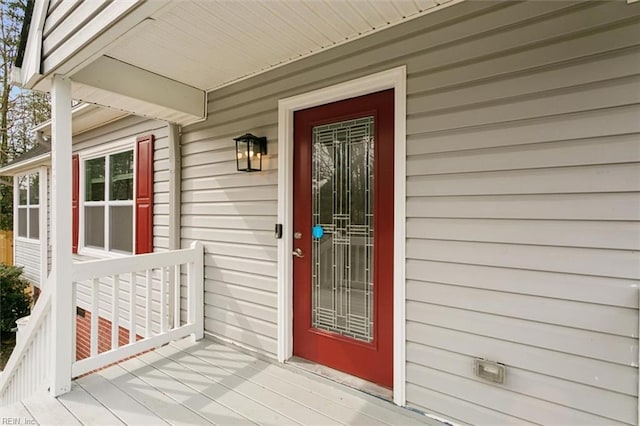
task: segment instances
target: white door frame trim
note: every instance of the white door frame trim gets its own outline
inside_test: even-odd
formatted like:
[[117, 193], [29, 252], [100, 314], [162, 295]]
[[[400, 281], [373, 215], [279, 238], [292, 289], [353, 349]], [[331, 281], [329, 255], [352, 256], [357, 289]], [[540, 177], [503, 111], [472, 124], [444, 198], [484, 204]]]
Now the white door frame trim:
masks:
[[277, 273], [278, 329], [277, 356], [282, 363], [293, 355], [293, 260], [291, 255], [293, 248], [293, 147], [294, 115], [295, 111], [376, 92], [387, 89], [395, 89], [394, 116], [395, 147], [394, 152], [394, 327], [393, 353], [394, 357], [393, 371], [394, 375], [393, 396], [394, 402], [401, 406], [405, 405], [406, 370], [405, 339], [406, 318], [405, 309], [405, 297], [406, 183], [406, 65], [325, 88], [280, 100], [278, 104], [278, 223], [283, 224], [283, 237], [278, 240], [278, 269]]

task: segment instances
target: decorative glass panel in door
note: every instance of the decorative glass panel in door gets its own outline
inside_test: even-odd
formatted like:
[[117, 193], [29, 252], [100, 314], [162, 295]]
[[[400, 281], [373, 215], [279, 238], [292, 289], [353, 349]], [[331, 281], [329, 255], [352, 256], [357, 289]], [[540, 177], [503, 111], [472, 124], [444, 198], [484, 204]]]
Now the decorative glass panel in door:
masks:
[[366, 342], [373, 341], [373, 232], [373, 207], [374, 117], [370, 116], [351, 120], [317, 126], [312, 129], [312, 220], [314, 229], [321, 229], [321, 236], [314, 237], [312, 241], [312, 326]]

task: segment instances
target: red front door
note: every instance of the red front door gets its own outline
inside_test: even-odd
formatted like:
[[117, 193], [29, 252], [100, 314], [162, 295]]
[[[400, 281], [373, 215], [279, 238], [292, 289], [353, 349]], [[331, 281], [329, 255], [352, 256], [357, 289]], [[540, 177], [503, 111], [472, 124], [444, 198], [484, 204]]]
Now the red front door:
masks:
[[394, 91], [389, 90], [295, 112], [294, 144], [294, 355], [343, 371], [390, 388], [393, 384], [393, 236]]

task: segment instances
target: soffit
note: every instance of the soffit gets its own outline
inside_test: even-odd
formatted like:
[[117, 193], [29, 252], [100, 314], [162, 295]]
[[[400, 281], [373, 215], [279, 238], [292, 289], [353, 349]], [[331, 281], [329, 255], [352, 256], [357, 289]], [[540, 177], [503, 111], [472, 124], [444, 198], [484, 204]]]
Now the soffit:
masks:
[[222, 0], [218, 1], [183, 1], [147, 19], [141, 29], [124, 35], [106, 52], [108, 56], [137, 67], [203, 90], [211, 90], [229, 83], [347, 42], [438, 9], [440, 5], [451, 0], [385, 0], [363, 1], [333, 0], [291, 0], [257, 1]]

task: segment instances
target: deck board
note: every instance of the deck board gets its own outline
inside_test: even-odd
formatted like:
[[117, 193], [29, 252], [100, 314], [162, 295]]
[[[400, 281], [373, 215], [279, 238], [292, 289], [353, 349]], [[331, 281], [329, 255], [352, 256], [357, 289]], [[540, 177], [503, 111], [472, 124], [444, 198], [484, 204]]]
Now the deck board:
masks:
[[16, 423], [18, 420], [22, 423], [19, 424], [32, 424], [36, 421], [33, 417], [21, 402], [16, 403], [1, 408], [1, 418], [12, 419], [16, 419]]
[[126, 424], [135, 425], [164, 425], [168, 423], [141, 404], [129, 397], [108, 380], [98, 374], [91, 374], [76, 381], [80, 386], [119, 418]]
[[77, 418], [64, 406], [54, 399], [48, 398], [48, 394], [44, 391], [37, 394], [34, 398], [24, 401], [24, 405], [39, 425], [67, 425], [72, 426], [81, 424]]
[[80, 423], [87, 425], [111, 425], [115, 426], [125, 424], [97, 400], [76, 383], [73, 382], [72, 391], [59, 397], [58, 401], [70, 411], [78, 419]]
[[123, 366], [150, 386], [155, 387], [171, 398], [177, 403], [197, 412], [213, 424], [224, 425], [256, 425], [240, 414], [196, 391], [190, 387], [145, 363], [138, 359], [133, 359], [126, 362]]
[[127, 425], [296, 425], [443, 425], [436, 421], [396, 406], [389, 402], [293, 367], [281, 365], [260, 359], [231, 347], [206, 339], [195, 344], [186, 339], [125, 361], [75, 381], [71, 392], [57, 399], [45, 393], [19, 404], [3, 408], [10, 416], [36, 420], [40, 424]]
[[[217, 365], [209, 363], [202, 359], [191, 354], [188, 355], [184, 352], [179, 352], [179, 358], [178, 354], [168, 355], [169, 358], [204, 374], [208, 377], [213, 378], [226, 387], [229, 387], [262, 404], [288, 417], [301, 424], [316, 424], [325, 425], [338, 424], [340, 423], [320, 411], [314, 410], [300, 403], [300, 401], [295, 399], [289, 398], [275, 392], [270, 388], [257, 384], [234, 372], [224, 369]], [[156, 353], [165, 355], [168, 348], [161, 348]], [[223, 380], [215, 379], [217, 377], [223, 377]], [[328, 413], [325, 409], [324, 413]]]
[[193, 367], [203, 367], [203, 365], [195, 365], [186, 358], [188, 354], [181, 352], [181, 359], [179, 363], [170, 358], [166, 358], [155, 351], [144, 355], [147, 360], [152, 359], [154, 367], [161, 369], [165, 373], [186, 384], [194, 390], [208, 396], [235, 411], [241, 413], [255, 423], [267, 425], [298, 424], [295, 420], [274, 410], [269, 407], [269, 402], [274, 402], [269, 393], [264, 393], [260, 395], [267, 401], [262, 403], [257, 401], [245, 393], [245, 389], [233, 388], [243, 385], [231, 376], [226, 376], [220, 372], [204, 371]]
[[125, 393], [171, 424], [180, 425], [187, 425], [210, 424], [205, 417], [199, 415], [194, 411], [182, 405], [176, 404], [174, 400], [158, 389], [148, 385], [142, 380], [129, 372], [120, 366], [116, 366], [102, 371], [98, 373], [108, 380]]

